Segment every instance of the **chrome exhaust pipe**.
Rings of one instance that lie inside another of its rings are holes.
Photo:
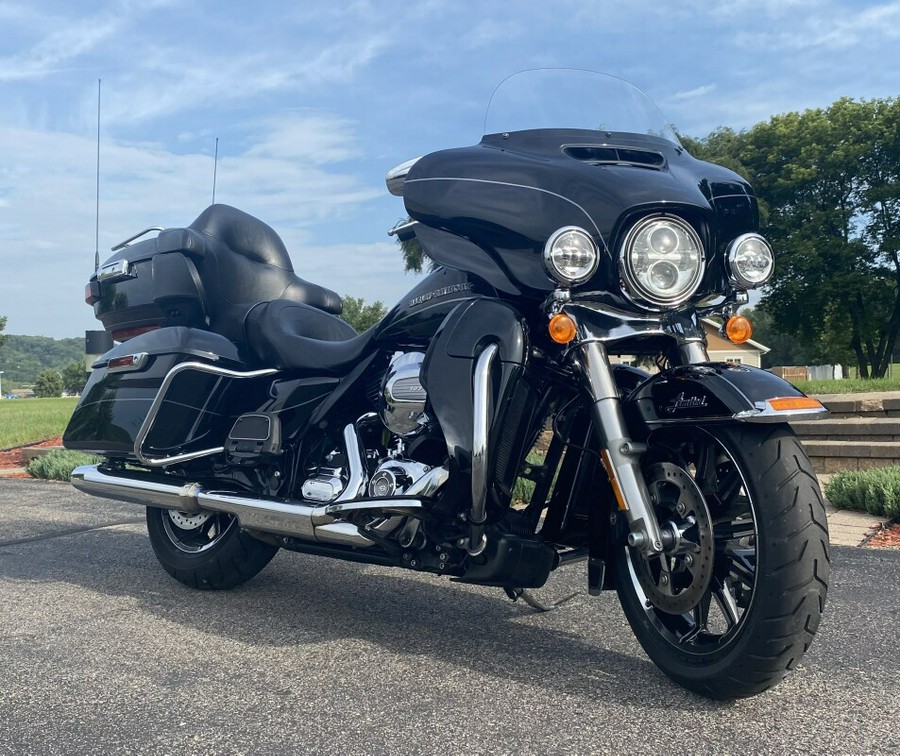
[[[366,537],[351,523],[336,519],[341,512],[369,510],[394,514],[416,515],[424,510],[424,501],[413,498],[380,498],[330,504],[314,505],[301,501],[281,501],[245,495],[233,492],[204,490],[197,482],[178,485],[151,480],[141,475],[124,471],[111,474],[100,470],[96,464],[75,468],[70,480],[77,490],[94,496],[144,505],[193,513],[205,510],[227,513],[236,516],[244,529],[294,537],[303,540],[363,548],[374,546],[375,542]],[[446,468],[435,468],[428,476],[430,485],[419,485],[420,490],[434,490],[435,481],[444,482],[447,474]]]

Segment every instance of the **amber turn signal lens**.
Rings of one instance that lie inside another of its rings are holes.
[[[725,334],[732,343],[739,344],[744,343],[750,339],[752,335],[752,328],[748,319],[742,316],[736,316],[730,317],[725,326]]]
[[[772,409],[776,411],[809,410],[823,409],[821,402],[811,397],[780,397],[767,400],[767,402]]]
[[[549,334],[552,340],[560,344],[566,344],[572,341],[576,335],[576,326],[574,320],[568,315],[564,313],[558,313],[551,318],[548,325]]]

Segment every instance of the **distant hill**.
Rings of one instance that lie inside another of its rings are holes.
[[[55,339],[48,337],[17,335],[8,334],[4,345],[0,347],[0,369],[3,373],[1,381],[4,393],[9,388],[24,384],[33,384],[41,371],[48,368],[62,370],[70,361],[84,361],[84,338]]]

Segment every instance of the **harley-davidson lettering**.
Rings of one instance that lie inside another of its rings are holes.
[[[683,392],[672,400],[672,403],[665,407],[665,412],[672,414],[680,410],[699,408],[704,408],[708,407],[708,401],[706,396],[688,396]]]
[[[455,293],[472,290],[473,286],[469,281],[465,283],[450,285],[424,294],[409,300],[408,305],[411,307],[431,300],[440,297]]]

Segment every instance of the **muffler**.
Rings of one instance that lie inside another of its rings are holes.
[[[350,523],[337,519],[341,513],[366,510],[393,515],[420,515],[424,508],[424,500],[413,498],[377,498],[313,505],[304,501],[285,501],[261,498],[233,492],[204,490],[199,483],[174,484],[150,479],[143,475],[127,471],[103,472],[96,464],[75,468],[70,481],[77,490],[94,496],[190,513],[207,510],[235,515],[244,529],[289,536],[303,540],[363,548],[377,545]],[[447,479],[447,468],[436,467],[411,486],[407,493],[414,496],[423,491],[433,491]]]

